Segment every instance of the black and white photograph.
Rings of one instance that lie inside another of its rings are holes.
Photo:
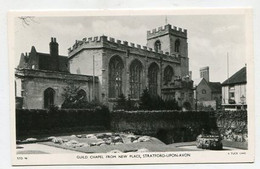
[[[45,12],[9,12],[9,23],[10,79],[11,117],[12,165],[85,164],[111,164],[174,163],[201,163],[254,162],[254,130],[253,126],[254,106],[252,34],[252,11],[248,9],[224,9],[210,10],[188,9],[186,10],[134,10]]]

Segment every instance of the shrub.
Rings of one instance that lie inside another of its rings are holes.
[[[140,105],[139,110],[180,110],[180,106],[179,108],[177,101],[174,99],[163,100],[160,96],[151,96],[149,93],[148,89],[146,88],[147,89],[143,90],[142,96],[140,98]]]

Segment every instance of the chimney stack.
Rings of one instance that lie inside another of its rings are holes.
[[[51,41],[49,45],[50,49],[50,55],[53,57],[58,57],[59,54],[58,47],[59,46],[57,42],[56,43],[56,38],[51,37]]]
[[[57,42],[56,43],[56,38],[51,37],[51,41],[49,45],[50,49],[50,55],[52,59],[52,63],[50,63],[53,70],[59,71],[59,53],[58,48],[59,46]]]

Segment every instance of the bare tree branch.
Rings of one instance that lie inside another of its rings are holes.
[[[34,17],[35,18],[34,16],[20,16],[22,17],[17,17],[22,20],[22,23],[24,27],[27,26],[29,26],[32,22],[37,23],[39,22],[35,21]]]

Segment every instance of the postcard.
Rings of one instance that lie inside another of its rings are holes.
[[[254,162],[254,77],[252,9],[248,8],[189,9],[135,10],[35,11],[10,11],[8,17],[8,23],[11,121],[12,164],[17,166],[22,165],[129,164],[188,163],[219,163]]]

